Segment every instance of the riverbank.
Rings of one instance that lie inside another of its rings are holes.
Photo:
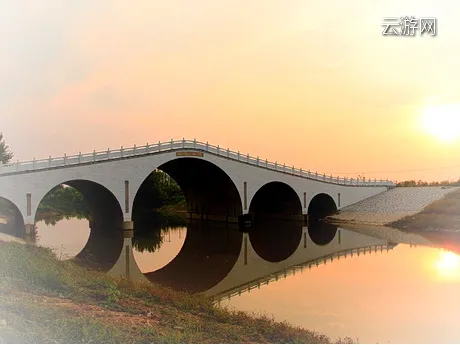
[[[429,205],[444,198],[451,193],[460,191],[460,187],[398,187],[351,205],[340,210],[337,214],[327,217],[327,221],[336,224],[355,224],[385,226],[391,226],[402,219],[407,219],[421,213]]]
[[[428,205],[420,212],[412,216],[408,216],[396,221],[389,223],[388,226],[411,232],[420,231],[431,231],[460,232],[460,190],[456,190],[447,194],[441,199],[433,202]]]
[[[339,214],[328,217],[327,221],[336,225],[367,232],[374,228],[380,231],[384,230],[388,234],[395,234],[396,238],[403,238],[402,242],[441,247],[460,254],[460,188],[456,187],[445,188],[439,187],[407,187],[393,193],[387,192],[344,209]],[[408,215],[402,216],[405,212]]]
[[[58,261],[50,250],[14,243],[0,242],[0,260],[4,263],[0,268],[0,342],[55,343],[255,343],[330,343],[330,339],[324,335],[291,326],[285,323],[277,323],[268,318],[252,316],[239,312],[230,312],[215,306],[209,300],[202,297],[174,291],[154,284],[134,285],[126,281],[116,281],[109,278],[105,274],[87,270],[69,261]]]

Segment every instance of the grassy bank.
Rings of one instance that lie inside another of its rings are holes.
[[[460,229],[460,190],[455,190],[454,192],[448,193],[445,197],[430,204],[425,207],[422,212],[412,216],[409,216],[395,222],[389,223],[388,226],[403,230],[412,232],[429,231],[446,231],[450,232]]]
[[[323,335],[290,326],[284,323],[276,323],[268,318],[251,316],[240,312],[230,312],[212,305],[211,301],[197,296],[175,292],[166,288],[149,284],[133,286],[130,282],[113,280],[101,273],[87,270],[70,262],[59,262],[49,250],[19,244],[0,242],[0,342],[79,343],[268,343],[327,343],[331,340]]]

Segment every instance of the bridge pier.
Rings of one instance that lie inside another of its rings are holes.
[[[142,273],[137,265],[133,255],[132,242],[134,226],[134,222],[130,221],[124,221],[122,224],[121,229],[123,236],[123,246],[118,259],[113,267],[108,272],[109,276],[116,278],[123,278],[127,279],[131,281],[147,281],[143,273]]]
[[[34,223],[32,224],[25,224],[25,234],[26,236],[30,236],[35,235],[36,231],[35,229],[35,225]]]

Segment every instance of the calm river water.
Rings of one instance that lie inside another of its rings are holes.
[[[374,237],[367,234],[341,229],[332,232],[330,238],[322,242],[305,228],[271,230],[266,232],[260,231],[248,235],[235,230],[208,228],[204,230],[196,226],[162,229],[153,244],[145,240],[134,243],[135,251],[134,255],[139,267],[150,279],[213,297],[222,305],[239,310],[266,314],[276,319],[326,334],[333,339],[348,336],[362,343],[386,342],[399,343],[459,343],[460,339],[457,308],[460,304],[460,258],[457,254],[435,247],[389,242],[384,233]],[[87,220],[70,219],[60,221],[54,226],[38,223],[37,245],[52,248],[61,259],[72,258],[86,245],[90,232]]]

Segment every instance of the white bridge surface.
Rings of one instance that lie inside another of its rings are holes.
[[[153,170],[170,161],[178,159],[192,159],[204,160],[221,169],[231,179],[239,194],[242,207],[242,214],[247,214],[253,197],[261,187],[270,182],[281,182],[292,188],[297,194],[302,205],[302,213],[307,214],[309,203],[318,194],[323,193],[329,195],[335,202],[339,209],[380,193],[394,186],[393,182],[386,180],[358,180],[326,175],[281,164],[194,140],[182,139],[142,146],[81,154],[56,158],[43,159],[0,165],[0,197],[8,200],[14,204],[22,214],[25,224],[34,224],[35,214],[40,201],[53,187],[66,182],[77,180],[91,181],[105,188],[117,199],[125,221],[131,221],[131,212],[135,196],[142,183]]]

